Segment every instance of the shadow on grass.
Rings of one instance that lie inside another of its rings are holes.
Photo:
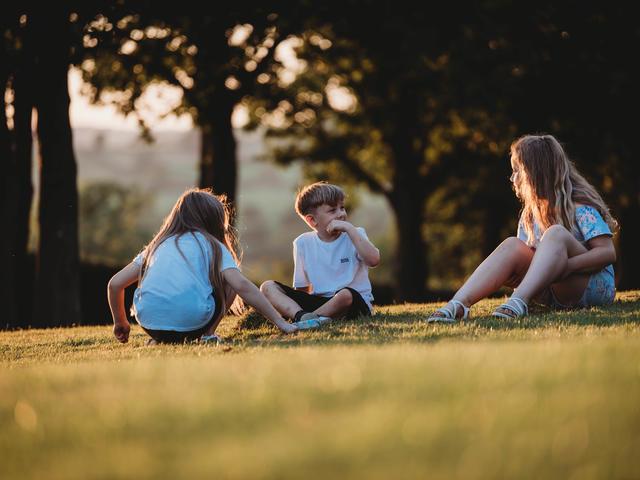
[[[232,350],[236,347],[272,346],[281,348],[324,345],[331,346],[368,344],[378,345],[403,342],[416,343],[432,343],[444,340],[467,339],[473,340],[496,337],[501,338],[531,338],[531,331],[552,332],[571,330],[579,333],[580,327],[603,327],[640,326],[640,302],[634,298],[630,301],[618,301],[610,306],[577,310],[553,311],[543,307],[534,307],[528,317],[509,320],[493,318],[488,314],[499,301],[481,302],[476,318],[454,324],[428,324],[424,321],[431,307],[408,312],[395,312],[393,308],[377,313],[372,317],[362,317],[352,320],[336,321],[320,329],[301,332],[288,336],[281,335],[277,329],[254,311],[240,318],[227,337],[227,344]]]

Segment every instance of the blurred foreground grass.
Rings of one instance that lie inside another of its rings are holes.
[[[640,442],[640,292],[624,292],[614,306],[582,312],[539,313],[522,320],[506,322],[481,318],[500,301],[484,301],[474,310],[475,320],[452,326],[418,323],[435,305],[405,305],[381,308],[373,319],[332,325],[322,330],[285,337],[251,317],[227,319],[220,329],[225,345],[145,346],[146,336],[135,326],[130,344],[118,345],[105,327],[0,332],[0,478],[323,478],[335,476],[350,478],[638,478]]]

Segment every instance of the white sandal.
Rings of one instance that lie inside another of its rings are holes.
[[[438,322],[445,323],[454,323],[458,320],[466,320],[469,316],[470,308],[465,306],[463,303],[457,300],[451,300],[443,307],[438,309],[430,316],[426,319],[427,323],[434,323]],[[456,316],[459,307],[462,307],[463,311],[462,317],[458,318]],[[442,316],[435,315],[436,312],[442,313]]]
[[[500,305],[492,314],[491,316],[506,319],[513,319],[524,316],[528,315],[528,306],[526,302],[519,297],[512,295],[507,302]],[[499,312],[500,309],[507,310],[512,312],[512,314],[507,313]]]

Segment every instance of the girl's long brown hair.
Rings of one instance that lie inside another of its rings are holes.
[[[140,273],[140,282],[146,273],[149,262],[157,248],[165,241],[169,239],[174,242],[181,255],[187,261],[179,247],[178,242],[179,238],[186,234],[195,235],[196,231],[202,234],[211,246],[212,256],[210,263],[209,277],[213,290],[216,304],[220,306],[220,316],[224,315],[227,309],[224,285],[221,271],[222,251],[219,242],[225,245],[239,266],[241,260],[235,230],[231,227],[230,222],[232,211],[224,195],[214,195],[211,189],[199,189],[195,188],[185,191],[179,198],[169,214],[165,219],[159,231],[144,249],[144,260]],[[242,300],[238,296],[231,309],[238,314],[243,308]]]
[[[611,214],[606,204],[598,192],[577,170],[558,141],[552,135],[526,135],[511,143],[511,159],[518,173],[514,181],[515,192],[523,204],[521,218],[524,229],[530,239],[534,238],[534,222],[544,231],[553,224],[561,224],[570,231],[575,232],[577,228],[575,217],[576,204],[587,205],[597,209],[614,234],[618,229],[618,224]]]

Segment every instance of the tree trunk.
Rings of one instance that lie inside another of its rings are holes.
[[[5,66],[7,66],[4,48],[0,53],[0,87],[2,94],[0,98],[0,154],[3,164],[0,170],[0,199],[2,199],[2,218],[6,220],[6,230],[1,240],[2,244],[2,269],[0,273],[1,282],[0,287],[0,300],[3,306],[3,318],[0,324],[0,328],[14,327],[17,323],[17,304],[15,294],[15,269],[14,228],[11,217],[13,210],[11,206],[15,193],[12,187],[15,165],[12,136],[7,124],[5,97],[4,93],[8,83],[10,72]]]
[[[5,220],[5,230],[2,240],[2,249],[3,261],[1,294],[5,312],[1,326],[10,327],[27,327],[31,319],[31,309],[24,306],[30,305],[33,294],[33,267],[27,256],[30,216],[33,192],[32,178],[32,124],[33,94],[32,90],[33,70],[33,53],[28,31],[24,37],[18,62],[10,64],[8,60],[3,61],[2,95],[0,111],[0,154],[4,162],[3,175],[1,182],[2,216]],[[9,78],[14,94],[13,130],[9,130],[5,113],[4,92]]]
[[[408,188],[395,193],[392,205],[396,222],[398,238],[396,250],[397,263],[396,268],[396,299],[400,301],[421,302],[426,298],[426,283],[428,276],[427,260],[428,260],[427,246],[422,234],[423,225],[424,197],[412,195]]]
[[[618,220],[620,224],[620,230],[619,257],[617,263],[617,268],[620,280],[618,286],[619,290],[636,289],[640,288],[640,278],[638,274],[640,271],[640,230],[639,218],[640,206],[638,200],[638,189],[635,196],[627,207],[620,209],[620,216]]]
[[[40,224],[40,239],[36,270],[36,297],[33,324],[39,326],[65,326],[81,323],[79,292],[78,226],[76,174],[76,164],[73,149],[69,113],[70,102],[67,79],[69,64],[70,35],[67,12],[61,12],[56,15],[33,15],[28,18],[38,30],[37,78],[42,79],[36,90],[36,106],[38,113],[38,132],[41,167],[39,220]]]
[[[390,115],[398,120],[387,136],[387,141],[393,152],[395,168],[392,182],[393,190],[388,196],[395,215],[398,238],[396,250],[397,261],[396,270],[396,300],[417,302],[425,300],[427,292],[428,268],[428,256],[427,245],[422,234],[425,218],[425,203],[426,197],[425,178],[420,172],[420,166],[423,160],[423,146],[421,140],[425,134],[417,128],[419,115],[413,98],[410,94],[398,101],[390,111]]]
[[[199,184],[201,188],[210,187],[217,194],[226,194],[228,200],[235,205],[237,182],[237,172],[236,141],[232,131],[231,116],[235,103],[229,98],[225,98],[222,93],[219,100],[211,102],[213,107],[208,111],[201,113],[201,151]]]
[[[422,178],[418,172],[419,158],[410,148],[411,143],[405,138],[397,138],[394,150],[396,159],[395,172],[393,182],[393,192],[389,195],[391,206],[394,212],[397,229],[398,239],[396,250],[397,263],[396,268],[396,299],[400,301],[408,301],[415,302],[424,301],[427,292],[426,285],[428,277],[428,257],[427,246],[422,233],[425,217],[424,213],[426,196]]]

